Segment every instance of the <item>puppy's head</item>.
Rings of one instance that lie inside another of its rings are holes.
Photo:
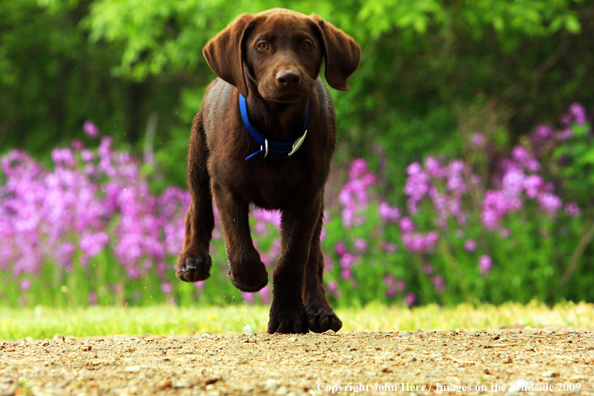
[[[243,14],[207,43],[203,51],[209,66],[219,77],[236,87],[242,95],[248,97],[248,86],[257,87],[258,93],[266,100],[280,102],[293,102],[304,96],[310,96],[314,90],[314,80],[319,74],[323,57],[326,62],[325,74],[329,85],[336,89],[348,90],[347,77],[355,71],[359,64],[360,50],[358,45],[351,37],[316,15],[308,16],[288,10],[274,9],[255,15]],[[247,78],[254,83],[248,84]]]

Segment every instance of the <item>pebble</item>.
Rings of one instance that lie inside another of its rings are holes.
[[[183,379],[175,381],[172,383],[172,387],[177,389],[182,388],[186,388],[191,387],[190,381]]]
[[[274,380],[272,379],[268,379],[266,382],[266,387],[269,389],[274,389],[278,388],[278,383]]]

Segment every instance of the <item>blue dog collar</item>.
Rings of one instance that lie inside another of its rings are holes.
[[[273,141],[262,134],[250,123],[248,115],[247,102],[244,96],[240,92],[239,97],[240,110],[243,123],[249,133],[260,145],[260,150],[255,152],[247,157],[246,160],[248,160],[260,153],[264,153],[264,157],[265,159],[270,152],[277,154],[291,156],[299,149],[306,137],[307,133],[307,126],[310,109],[309,100],[308,103],[303,128],[304,132],[303,135],[294,141],[284,143]]]

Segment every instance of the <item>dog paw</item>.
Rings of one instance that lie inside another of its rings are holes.
[[[232,268],[229,272],[229,276],[232,283],[235,287],[244,292],[256,292],[265,287],[268,283],[268,273],[263,263],[259,261],[252,265],[232,266]]]
[[[182,254],[178,260],[176,267],[176,276],[181,280],[187,282],[196,282],[206,280],[210,275],[210,269],[212,265],[211,257],[207,254],[196,257],[190,257],[184,254]]]
[[[324,332],[328,330],[332,330],[336,332],[340,330],[342,326],[342,322],[333,311],[331,308],[308,307],[306,311],[307,324],[310,330],[314,332],[320,333]]]
[[[307,322],[303,308],[299,309],[291,310],[286,309],[282,310],[275,310],[273,301],[273,307],[271,310],[268,326],[268,333],[273,334],[273,333],[292,334],[298,333],[303,334],[308,332]]]

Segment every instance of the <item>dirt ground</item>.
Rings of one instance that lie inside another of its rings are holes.
[[[471,394],[530,394],[585,395],[594,394],[594,332],[575,330],[553,330],[516,329],[496,331],[445,331],[328,333],[300,335],[237,334],[223,335],[198,334],[193,336],[112,336],[100,338],[78,338],[57,336],[50,340],[0,341],[0,395],[245,395],[266,395],[439,394],[448,395]]]

